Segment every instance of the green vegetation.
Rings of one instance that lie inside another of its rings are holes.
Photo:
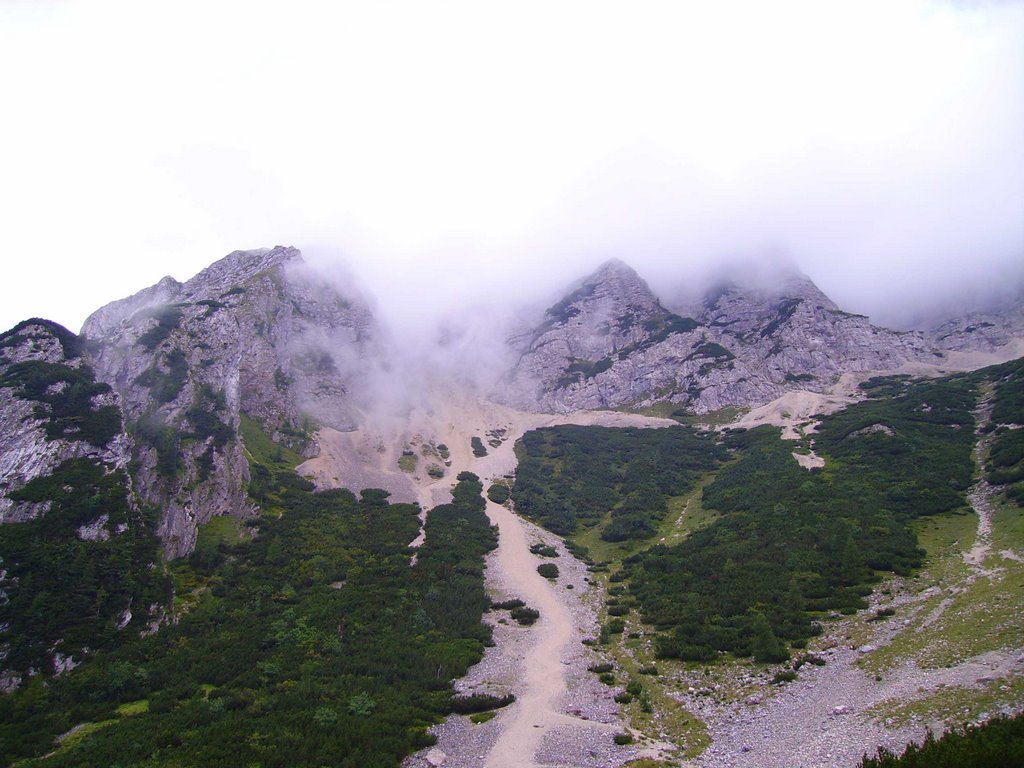
[[[129,425],[129,431],[142,446],[150,446],[157,452],[157,469],[160,474],[166,477],[174,477],[180,465],[179,446],[179,433],[172,427],[164,423],[159,413],[152,412],[142,416],[137,420]]]
[[[791,298],[782,300],[776,307],[776,317],[760,331],[760,336],[763,338],[772,334],[788,320],[790,319],[803,300],[799,298]]]
[[[560,535],[570,535],[579,528],[601,527],[600,537],[607,542],[648,538],[654,534],[657,523],[666,515],[668,498],[686,493],[704,472],[714,467],[726,454],[712,436],[684,427],[650,430],[586,427],[568,425],[531,431],[525,435],[517,448],[521,460],[512,493],[518,510]]]
[[[718,360],[727,361],[736,358],[731,352],[724,347],[714,342],[698,342],[695,346],[693,351],[684,359],[689,360],[699,358],[710,358]]]
[[[306,459],[296,451],[272,440],[263,430],[258,423],[243,412],[240,416],[240,431],[251,468],[255,465],[279,469],[294,469]]]
[[[135,342],[149,351],[153,350],[169,337],[173,330],[179,328],[182,315],[180,308],[175,305],[164,305],[148,312],[148,316],[156,319],[156,324],[145,332]]]
[[[470,714],[479,713],[504,707],[509,705],[515,701],[515,695],[507,694],[503,696],[496,696],[488,694],[473,694],[464,696],[453,696],[450,705],[451,711],[458,714]]]
[[[553,563],[543,563],[538,565],[536,569],[539,575],[540,575],[546,579],[553,580],[557,579],[559,575],[559,570],[557,565]]]
[[[202,528],[197,552],[185,563],[175,563],[176,579],[199,586],[190,610],[154,636],[133,638],[45,685],[39,677],[14,694],[0,698],[0,738],[7,761],[20,759],[23,766],[228,765],[398,766],[403,756],[432,742],[425,728],[453,709],[449,681],[480,659],[491,634],[479,619],[487,604],[482,578],[484,553],[495,545],[495,535],[483,512],[482,486],[472,474],[460,475],[453,502],[432,511],[416,566],[409,567],[411,552],[404,543],[415,537],[419,524],[416,505],[387,504],[385,491],[364,491],[360,500],[344,489],[313,494],[310,484],[281,466],[287,462],[257,463],[266,448],[254,424],[243,426],[253,464],[253,498],[277,510],[258,519],[258,537],[237,537],[226,518]],[[56,736],[78,725],[85,726],[50,756]],[[95,493],[68,494],[89,504]],[[39,522],[48,526],[63,517],[53,514]],[[62,581],[60,599],[67,601],[70,587]],[[0,528],[2,534],[25,527],[14,525]],[[66,575],[50,564],[56,580]]]
[[[495,482],[489,487],[487,492],[487,496],[489,500],[497,504],[504,504],[508,501],[511,492],[508,484],[503,482],[499,483]]]
[[[538,542],[529,546],[529,551],[533,554],[543,557],[554,558],[559,556],[558,551],[553,547],[542,542]]]
[[[62,348],[64,356],[67,360],[72,360],[80,357],[83,345],[82,339],[61,325],[52,321],[40,318],[33,318],[19,323],[9,330],[0,334],[0,362],[3,362],[3,350],[19,345],[27,341],[44,340],[49,336],[56,338]],[[40,326],[44,329],[41,333],[33,326]]]
[[[642,341],[629,345],[620,349],[617,354],[618,359],[623,360],[633,354],[647,349],[665,340],[673,334],[690,332],[700,326],[696,320],[666,312],[663,316],[649,319],[643,322],[643,328],[648,334]],[[619,328],[624,331],[636,323],[636,317],[632,315],[622,315],[617,321]]]
[[[400,470],[407,473],[411,473],[415,472],[418,462],[418,457],[414,451],[410,449],[405,449],[402,453],[398,460],[398,465]]]
[[[119,409],[115,405],[95,406],[94,398],[111,392],[109,385],[95,382],[93,370],[87,366],[74,368],[67,365],[33,360],[10,365],[0,377],[0,387],[12,388],[16,397],[34,402],[33,415],[44,423],[44,429],[48,440],[61,439],[83,441],[98,447],[106,446],[112,438],[121,431],[122,423]]]
[[[145,624],[147,606],[164,604],[169,598],[169,582],[153,564],[157,557],[158,544],[154,534],[156,519],[133,510],[128,503],[128,482],[124,473],[91,458],[66,460],[50,476],[37,478],[9,496],[17,502],[51,503],[48,511],[31,521],[0,526],[0,551],[7,574],[2,584],[9,598],[0,605],[0,641],[8,650],[3,666],[22,673],[32,667],[47,672],[53,671],[50,659],[54,651],[80,660],[83,647],[99,650],[111,647],[125,636],[136,634]],[[94,540],[83,540],[77,533],[79,527],[95,524],[97,534]]]
[[[992,422],[995,432],[987,465],[989,482],[1004,487],[1006,495],[1020,506],[1024,506],[1024,422],[1024,361],[1019,360],[992,369],[995,382]]]
[[[480,458],[488,454],[487,450],[479,436],[473,436],[471,439],[471,446],[474,457]]]
[[[861,596],[869,592],[879,570],[907,574],[923,562],[910,521],[960,507],[971,477],[973,387],[963,378],[940,383],[917,383],[897,398],[867,400],[823,420],[817,440],[818,451],[830,461],[826,472],[810,473],[798,467],[790,456],[791,446],[780,441],[776,429],[766,427],[727,436],[726,443],[737,456],[703,492],[703,506],[718,509],[722,516],[673,547],[659,546],[626,560],[626,574],[646,620],[665,632],[657,641],[661,656],[710,661],[722,650],[767,661],[786,658],[785,643],[800,643],[817,632],[812,613],[833,610],[848,613],[865,606]],[[878,424],[887,425],[888,431],[871,429]]]
[[[829,462],[825,471],[809,473],[793,461],[791,448],[772,427],[729,433],[718,444],[712,436],[684,428],[646,431],[572,427],[538,430],[523,436],[520,467],[513,493],[518,508],[554,531],[590,545],[597,527],[604,541],[658,534],[667,542],[624,558],[622,570],[611,573],[611,581],[626,583],[646,622],[658,629],[657,646],[660,656],[707,662],[724,651],[770,663],[788,658],[790,644],[799,645],[818,632],[815,615],[828,611],[852,612],[861,607],[880,570],[908,574],[922,563],[911,521],[962,507],[972,468],[974,386],[967,377],[901,386],[897,397],[873,398],[823,420],[816,448]],[[699,500],[682,499],[730,453],[734,458],[707,481]],[[605,625],[608,636],[620,630],[620,618]]]
[[[556,383],[556,388],[564,388],[595,377],[611,368],[616,360],[625,360],[631,355],[654,346],[668,338],[672,334],[689,332],[698,327],[698,323],[691,318],[685,318],[667,312],[662,316],[643,321],[642,325],[647,334],[642,340],[625,346],[616,351],[614,357],[607,357],[597,360],[571,359]],[[619,317],[615,323],[619,331],[627,331],[639,322],[635,315],[628,313]],[[565,312],[571,312],[571,316],[579,312],[570,306]],[[725,351],[726,355],[731,359],[732,354]],[[610,332],[611,328],[607,325],[606,332]]]
[[[538,610],[525,606],[511,608],[510,614],[511,618],[521,625],[528,626],[534,624],[541,614]]]
[[[187,381],[188,365],[185,353],[176,347],[162,355],[162,367],[155,358],[153,364],[135,379],[135,384],[149,388],[152,397],[158,403],[166,403],[171,402],[177,398]]]
[[[547,310],[544,323],[539,327],[536,335],[540,335],[556,325],[563,324],[573,317],[579,314],[580,310],[571,305],[592,295],[596,286],[592,284],[586,284],[575,290]]]
[[[898,756],[883,747],[874,757],[864,757],[860,768],[989,768],[995,766],[1015,766],[1024,765],[1024,714],[1010,718],[998,717],[984,724],[946,732],[937,740],[930,731],[922,745],[911,744]]]
[[[206,448],[198,461],[200,481],[205,480],[213,467],[213,456],[235,437],[235,431],[230,425],[221,420],[221,416],[226,410],[225,395],[223,391],[215,391],[204,383],[196,395],[192,405],[184,414],[191,429],[183,434],[183,438],[205,444]]]

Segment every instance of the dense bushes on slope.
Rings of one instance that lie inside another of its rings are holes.
[[[883,748],[873,757],[864,757],[860,768],[996,768],[1007,768],[1024,765],[1024,713],[1011,718],[998,717],[981,725],[968,727],[947,732],[937,739],[930,732],[922,744],[911,744],[899,756]]]
[[[905,574],[921,564],[922,553],[908,524],[916,518],[961,507],[972,473],[974,386],[966,376],[943,381],[910,384],[901,379],[872,381],[872,391],[880,395],[824,419],[816,437],[816,450],[829,461],[824,471],[807,472],[792,459],[793,446],[772,427],[729,433],[717,445],[710,436],[686,430],[612,430],[593,427],[563,427],[527,433],[520,446],[521,462],[513,494],[517,507],[557,533],[569,534],[581,527],[597,525],[611,512],[604,538],[616,540],[616,520],[635,522],[639,535],[650,534],[665,512],[665,497],[691,490],[694,480],[731,453],[733,457],[703,491],[703,506],[723,514],[675,546],[658,545],[627,559],[614,580],[626,581],[646,620],[659,629],[658,650],[663,656],[710,661],[722,650],[770,661],[785,657],[787,644],[801,644],[816,631],[814,613],[835,610],[849,613],[861,607],[879,570]]]
[[[232,765],[397,766],[405,754],[431,742],[425,728],[450,709],[450,680],[478,661],[491,636],[479,619],[486,605],[482,579],[483,555],[496,541],[484,514],[479,480],[462,474],[451,504],[434,510],[417,565],[411,567],[408,545],[419,529],[416,506],[388,503],[384,491],[365,491],[360,500],[344,489],[314,494],[308,482],[273,463],[253,465],[254,491],[272,512],[260,518],[255,540],[199,548],[190,561],[172,566],[181,598],[195,603],[177,624],[98,658],[45,686],[36,683],[0,701],[0,742],[6,747],[5,761],[52,751],[55,736],[84,721],[103,724],[47,758],[28,760],[24,765],[108,766],[134,764],[188,766]]]
[[[2,583],[7,598],[0,602],[0,642],[6,649],[4,668],[22,673],[31,668],[44,672],[52,672],[50,659],[55,652],[81,660],[83,647],[98,650],[110,647],[120,637],[138,632],[145,624],[149,607],[167,602],[170,586],[155,564],[158,554],[154,517],[133,511],[128,504],[126,475],[90,458],[67,460],[49,476],[37,478],[9,496],[19,502],[50,502],[49,510],[34,520],[0,526],[0,555],[5,573]],[[87,524],[95,527],[90,539],[77,532]]]
[[[650,430],[566,425],[527,432],[518,447],[520,461],[513,490],[516,509],[558,534],[568,535],[581,528],[599,526],[610,511],[612,517],[602,531],[602,537],[609,541],[646,538],[654,535],[656,523],[666,514],[666,502],[669,497],[687,493],[702,474],[716,466],[727,454],[709,435],[684,427]]]

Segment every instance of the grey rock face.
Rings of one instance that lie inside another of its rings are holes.
[[[1024,301],[1019,297],[1016,303],[985,312],[976,312],[944,323],[931,330],[929,334],[934,340],[935,344],[944,349],[960,351],[994,351],[1018,339],[1024,338]]]
[[[12,369],[20,364],[41,363],[83,372],[85,363],[78,351],[67,345],[68,332],[48,322],[32,320],[21,324],[3,336],[0,342],[0,523],[27,521],[45,513],[50,502],[33,503],[11,500],[9,494],[20,489],[36,478],[48,476],[64,461],[77,458],[94,458],[112,468],[125,469],[131,458],[131,440],[120,430],[102,446],[94,445],[70,432],[65,436],[48,435],[46,429],[50,407],[22,393]],[[119,405],[117,395],[111,391],[94,395],[89,402],[94,409]],[[58,392],[68,385],[64,382],[48,387],[48,392]]]
[[[248,465],[239,431],[242,414],[261,424],[274,438],[314,455],[310,426],[314,421],[339,429],[351,429],[355,420],[349,389],[371,337],[372,319],[365,308],[307,272],[296,248],[278,248],[233,252],[183,284],[168,278],[133,296],[105,306],[88,318],[82,329],[88,357],[100,380],[108,382],[120,396],[128,430],[134,435],[138,462],[137,485],[142,498],[163,508],[159,534],[170,557],[186,554],[194,547],[198,526],[219,515],[250,516],[254,511],[247,499]]]
[[[521,407],[555,411],[626,406],[641,407],[665,400],[701,413],[729,406],[750,406],[770,401],[789,389],[825,390],[845,371],[893,369],[910,360],[932,360],[942,356],[917,333],[897,333],[872,326],[866,317],[842,312],[804,276],[794,274],[770,291],[723,283],[708,293],[691,319],[665,309],[640,277],[622,262],[607,263],[546,313],[543,321],[534,331],[511,340],[521,356],[497,397]]]

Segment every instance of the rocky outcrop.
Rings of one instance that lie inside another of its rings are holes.
[[[119,397],[107,386],[96,382],[92,371],[85,361],[77,338],[63,327],[49,321],[35,319],[21,323],[0,336],[0,523],[21,522],[35,518],[48,511],[49,501],[34,502],[15,500],[10,496],[36,478],[49,476],[59,465],[71,459],[86,458],[97,460],[110,469],[126,469],[131,459],[131,441],[121,428]],[[93,523],[96,535],[110,535],[109,531],[100,532],[101,525]]]
[[[143,499],[162,507],[159,534],[170,557],[186,554],[194,547],[198,526],[217,515],[248,516],[254,511],[247,497],[248,464],[239,431],[243,416],[254,419],[277,440],[313,455],[312,424],[321,424],[343,430],[352,428],[355,417],[349,390],[371,337],[372,319],[365,307],[307,272],[296,248],[277,248],[234,252],[182,284],[169,277],[133,296],[107,305],[88,318],[82,329],[87,356],[99,379],[110,384],[120,397],[128,428],[135,439],[137,463],[136,484]]]
[[[920,334],[895,332],[873,326],[866,317],[840,311],[806,276],[790,274],[769,289],[723,283],[710,290],[694,312],[676,314],[664,308],[643,280],[628,266],[615,260],[604,265],[548,311],[538,328],[511,341],[521,354],[497,397],[521,407],[555,411],[626,406],[641,407],[662,401],[677,403],[699,414],[728,406],[750,406],[765,403],[792,389],[825,390],[842,374],[854,370],[891,370],[910,360],[933,360],[942,356]]]
[[[948,321],[932,329],[929,334],[937,346],[945,350],[994,352],[1024,339],[1024,297],[1018,297],[1016,301],[987,311],[973,312],[962,317]]]

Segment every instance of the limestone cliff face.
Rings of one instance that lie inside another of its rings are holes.
[[[1016,301],[987,311],[973,312],[962,317],[948,321],[932,329],[930,335],[938,346],[947,350],[994,352],[1024,339],[1024,297],[1018,297]]]
[[[348,390],[370,339],[372,317],[364,307],[308,273],[296,248],[279,248],[233,252],[183,284],[168,278],[133,296],[105,306],[89,317],[82,329],[88,357],[99,379],[110,384],[120,397],[127,427],[135,439],[138,491],[144,499],[163,508],[159,532],[169,556],[186,555],[194,546],[198,526],[217,515],[247,516],[254,513],[246,495],[248,466],[239,430],[243,414],[260,423],[274,438],[312,454],[316,452],[309,428],[314,421],[339,429],[352,429],[354,417]]]
[[[625,406],[641,407],[661,401],[675,402],[699,413],[726,407],[762,404],[791,389],[825,390],[845,371],[893,369],[910,360],[933,360],[941,356],[920,334],[894,332],[871,325],[867,318],[842,312],[804,276],[792,275],[770,290],[723,284],[710,291],[690,318],[665,309],[640,277],[622,262],[609,262],[548,311],[537,329],[512,340],[521,355],[498,396],[518,406],[556,411]]]
[[[82,458],[96,459],[109,469],[126,469],[131,459],[131,441],[121,428],[119,397],[108,386],[97,383],[84,358],[77,338],[59,325],[43,320],[28,320],[0,336],[0,523],[21,522],[35,518],[47,511],[50,502],[16,501],[9,496],[37,478],[47,477],[66,460]],[[85,526],[97,536],[110,535],[101,522],[95,521]]]

